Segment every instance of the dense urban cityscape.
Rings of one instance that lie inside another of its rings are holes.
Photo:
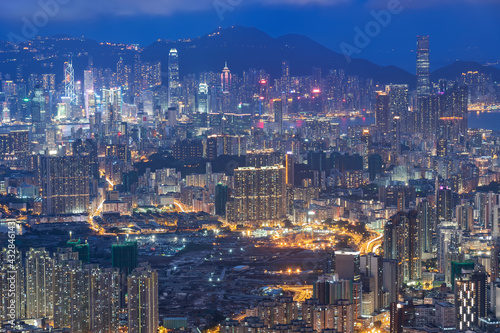
[[[157,41],[149,46],[101,41],[69,36],[37,37],[0,42],[0,259],[0,333],[79,332],[305,333],[500,332],[500,68],[471,62],[457,62],[440,71],[432,71],[433,35],[414,36],[415,52],[406,61],[415,68],[415,76],[393,66],[382,67],[348,54],[337,54],[304,37],[273,38],[256,29],[230,25],[200,37]]]

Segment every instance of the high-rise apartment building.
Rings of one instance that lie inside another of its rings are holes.
[[[233,220],[241,222],[274,221],[282,219],[286,213],[285,167],[278,165],[273,166],[253,167],[247,167],[239,168],[235,170],[234,207],[235,215]]]
[[[39,185],[42,191],[42,213],[48,215],[83,213],[87,211],[89,206],[89,194],[90,160],[88,156],[58,156],[40,155],[38,159],[38,179]]]
[[[157,272],[149,267],[145,266],[136,268],[128,278],[127,281],[128,305],[128,333],[150,333],[157,332],[159,324],[158,303],[158,276]]]

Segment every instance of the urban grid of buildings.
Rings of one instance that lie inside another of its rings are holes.
[[[89,56],[88,65],[80,69],[81,55],[65,55],[62,79],[53,66],[45,65],[43,73],[31,71],[22,63],[15,63],[17,76],[1,74],[0,179],[0,225],[16,224],[15,270],[8,263],[9,249],[3,249],[0,271],[0,332],[118,332],[145,333],[177,331],[235,333],[466,332],[500,331],[500,170],[500,132],[468,127],[468,112],[473,109],[489,110],[500,103],[500,85],[482,72],[466,72],[453,80],[430,80],[430,37],[417,37],[416,85],[397,82],[385,85],[335,68],[311,68],[311,76],[292,76],[294,64],[283,58],[281,76],[275,78],[261,69],[251,69],[233,74],[229,58],[219,71],[180,75],[183,53],[171,48],[167,63],[142,59],[139,46],[126,46],[135,53],[133,59],[121,57],[112,67],[98,68]],[[41,37],[24,44],[41,57],[55,39]],[[272,263],[288,251],[294,251],[288,267]],[[202,307],[209,298],[213,312],[183,311]],[[196,288],[204,288],[204,301],[188,295]],[[248,285],[271,289],[250,295]],[[176,238],[168,246],[160,240],[166,235]],[[15,277],[15,293],[11,293],[11,277]],[[202,271],[214,269],[207,278]],[[90,229],[86,237],[80,229]]]

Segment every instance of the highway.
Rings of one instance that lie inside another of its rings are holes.
[[[362,244],[361,243],[360,249],[361,255],[365,255],[373,252],[380,247],[383,241],[383,234],[374,231],[373,235],[377,237],[373,238],[372,238],[366,242]]]

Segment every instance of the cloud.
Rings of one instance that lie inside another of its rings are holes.
[[[129,17],[149,15],[154,16],[169,16],[179,13],[197,12],[210,10],[214,10],[214,3],[218,2],[229,5],[232,9],[239,6],[258,5],[264,5],[268,6],[279,5],[288,5],[299,6],[312,5],[331,6],[349,2],[354,0],[24,0],[10,1],[0,0],[0,18],[9,21],[17,21],[25,17],[29,18],[46,8],[50,4],[55,8],[52,4],[56,3],[59,8],[55,14],[50,18],[56,21],[80,21],[84,19],[99,17]]]
[[[439,1],[433,0],[368,0],[366,3],[366,7],[379,9],[387,7],[389,2],[399,2],[406,9],[425,9],[437,7],[453,6],[468,5],[476,5],[480,6],[489,5],[498,5],[500,2],[497,0],[437,0]]]

